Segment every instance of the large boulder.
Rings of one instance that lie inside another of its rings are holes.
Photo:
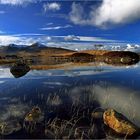
[[[124,135],[131,135],[137,132],[138,130],[138,128],[131,122],[121,114],[112,109],[108,109],[104,112],[103,117],[104,123],[112,129],[119,134]]]

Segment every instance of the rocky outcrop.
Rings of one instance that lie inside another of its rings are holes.
[[[126,118],[121,114],[112,109],[108,109],[104,112],[103,117],[104,123],[112,129],[119,134],[126,135],[131,135],[137,132],[138,130],[138,128]]]

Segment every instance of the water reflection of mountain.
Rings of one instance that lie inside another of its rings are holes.
[[[134,63],[134,61],[130,63],[131,62],[127,63],[117,62],[118,63],[109,62],[92,61],[91,60],[89,61],[86,60],[86,62],[81,62],[83,63],[79,62],[81,61],[75,60],[76,61],[72,60],[73,61],[75,62],[69,62],[62,60],[63,61],[59,60],[59,62],[56,58],[56,61],[51,62],[50,60],[49,64],[47,59],[47,63],[45,60],[34,63],[36,64],[31,64],[30,67],[32,70],[42,70],[57,69],[64,69],[76,67],[79,68],[77,67],[86,66],[84,67],[90,66],[92,67],[93,66],[97,68],[97,69],[101,69],[98,67],[109,65],[116,67],[117,65],[117,67],[120,66],[122,67],[131,66],[136,64],[140,61],[135,61]]]
[[[104,61],[105,63],[110,64],[116,66],[116,65],[119,66],[127,65],[131,65],[135,64],[139,62],[139,55],[133,52],[125,51],[111,51],[113,52],[108,52],[104,54],[103,53]]]
[[[62,55],[52,56],[46,58],[42,57],[38,58],[38,60],[33,62],[35,62],[34,64],[30,64],[32,65],[31,68],[36,69],[43,69],[58,68],[67,67],[72,67],[81,65],[85,65],[85,66],[89,65],[96,66],[100,66],[101,63],[108,64],[114,66],[128,66],[133,65],[139,62],[139,58],[138,54],[137,54],[133,52],[116,51],[112,51],[110,52],[106,52],[102,55],[95,55],[87,53],[81,52],[71,53],[66,55]]]
[[[10,69],[11,74],[12,73],[15,78],[18,78],[23,76],[30,71],[30,67],[26,64],[21,62],[18,62],[14,64],[13,65]]]

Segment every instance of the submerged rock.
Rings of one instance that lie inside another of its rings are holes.
[[[40,108],[38,107],[33,107],[33,108],[26,116],[24,120],[28,122],[39,122],[43,121],[44,118],[43,113],[42,113]]]
[[[16,79],[17,78],[18,78],[23,76],[30,71],[30,67],[26,64],[21,62],[19,62],[15,63],[11,68],[10,71]]]
[[[92,112],[91,115],[94,119],[102,119],[103,115],[103,112],[101,111],[94,111],[96,112]]]
[[[7,122],[1,122],[0,125],[0,134],[3,135],[9,135],[20,130],[21,130],[22,127],[18,121],[11,121]]]
[[[35,135],[38,134],[38,137],[40,134],[41,136],[44,130],[43,126],[44,128],[44,126],[42,122],[43,122],[44,118],[44,116],[40,108],[38,107],[33,107],[33,108],[25,117],[24,121],[23,126],[28,133],[31,133]]]
[[[104,123],[112,129],[119,134],[126,135],[131,135],[137,132],[138,128],[126,118],[121,114],[112,109],[108,109],[104,112],[103,117]]]

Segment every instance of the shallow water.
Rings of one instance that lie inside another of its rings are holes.
[[[0,122],[13,120],[18,119],[23,119],[27,113],[31,110],[33,106],[39,106],[45,113],[46,120],[50,118],[55,118],[59,114],[61,114],[63,119],[68,117],[67,113],[70,109],[72,105],[79,106],[79,105],[83,106],[92,107],[94,109],[99,107],[104,109],[108,108],[112,108],[123,114],[125,116],[131,121],[135,124],[140,127],[140,114],[139,110],[140,104],[140,85],[139,87],[140,79],[140,62],[137,65],[118,67],[106,65],[101,66],[85,66],[69,68],[62,69],[42,70],[30,70],[24,77],[16,78],[12,75],[8,66],[1,66],[0,69],[0,117]],[[61,112],[61,108],[67,108],[67,112]]]

